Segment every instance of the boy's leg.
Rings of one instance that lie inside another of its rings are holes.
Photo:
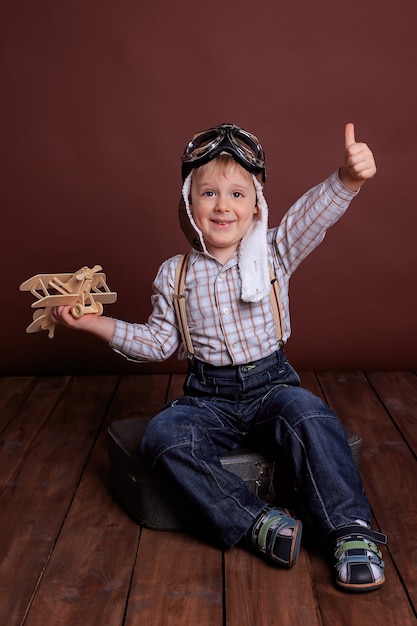
[[[254,493],[250,491],[239,477],[222,468],[219,456],[241,445],[243,439],[238,430],[228,425],[222,414],[193,398],[182,398],[166,408],[151,421],[143,437],[142,450],[152,465],[159,468],[168,474],[204,518],[214,535],[226,546],[233,546],[240,540],[265,507],[265,503]]]
[[[300,546],[302,527],[300,522],[292,518],[288,512],[281,509],[271,509],[234,474],[222,468],[219,455],[241,445],[243,438],[239,431],[230,425],[216,402],[209,408],[206,400],[203,404],[195,398],[183,398],[164,410],[151,421],[143,438],[142,449],[154,467],[160,467],[166,472],[193,504],[204,519],[205,527],[227,547],[233,546],[245,537],[246,543],[275,564],[291,567],[296,563]]]
[[[335,413],[320,399],[300,387],[277,387],[274,393],[269,393],[262,406],[262,417],[259,414],[254,433],[256,439],[274,440],[278,446],[293,463],[297,485],[306,496],[308,509],[323,535],[332,535],[335,540],[335,570],[337,583],[347,590],[366,591],[379,588],[384,583],[384,563],[374,541],[386,542],[385,536],[370,530],[371,511],[362,483],[343,429]]]
[[[369,522],[371,514],[369,504],[364,492],[362,481],[356,466],[342,426],[336,414],[320,399],[301,387],[276,387],[274,392],[270,392],[262,405],[253,434],[257,441],[274,441],[277,447],[277,455],[281,449],[292,463],[298,488],[302,490],[307,499],[308,508],[321,532],[326,536],[337,528],[360,518]]]

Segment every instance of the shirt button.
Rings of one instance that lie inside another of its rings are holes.
[[[227,308],[226,307],[223,311],[224,314],[228,314],[229,313],[229,309]]]

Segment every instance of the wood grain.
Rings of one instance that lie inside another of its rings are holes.
[[[359,433],[363,442],[361,472],[374,516],[374,524],[389,535],[389,545],[384,550],[387,582],[381,591],[360,595],[344,594],[335,587],[325,544],[317,541],[313,533],[305,532],[298,562],[292,570],[276,568],[238,547],[225,551],[187,534],[140,529],[117,504],[108,492],[106,430],[113,420],[157,414],[165,402],[181,394],[184,376],[164,374],[113,376],[23,378],[13,377],[0,379],[0,465],[3,490],[0,495],[0,623],[10,626],[44,626],[44,622],[58,626],[207,626],[255,626],[311,624],[361,626],[366,623],[391,626],[416,624],[417,608],[417,525],[416,418],[417,378],[415,372],[306,372],[301,375],[303,385],[322,397],[339,413],[342,423]]]

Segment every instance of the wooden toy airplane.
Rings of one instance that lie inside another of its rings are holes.
[[[26,329],[26,333],[33,333],[42,330],[48,330],[49,338],[54,338],[55,324],[51,317],[51,308],[55,306],[70,305],[73,317],[78,318],[87,313],[95,313],[99,315],[103,314],[103,304],[110,304],[115,302],[118,294],[110,291],[106,283],[106,275],[100,271],[102,266],[96,265],[92,268],[85,266],[73,274],[69,273],[53,274],[38,274],[23,282],[20,286],[20,291],[30,291],[37,299],[31,306],[36,309],[33,315],[33,321]]]

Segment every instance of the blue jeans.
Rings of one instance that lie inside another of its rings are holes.
[[[262,441],[277,457],[282,454],[291,459],[297,485],[305,494],[309,513],[323,535],[328,534],[338,527],[358,519],[370,522],[370,508],[343,429],[336,415],[323,401],[299,386],[300,379],[287,360],[283,349],[259,361],[241,366],[215,367],[197,360],[190,366],[184,386],[185,395],[166,406],[150,423],[143,438],[142,449],[151,464],[168,474],[203,516],[210,531],[224,546],[233,546],[241,539],[265,506],[264,502],[246,487],[243,481],[232,473],[222,468],[218,457],[245,444],[248,438],[262,450]]]

